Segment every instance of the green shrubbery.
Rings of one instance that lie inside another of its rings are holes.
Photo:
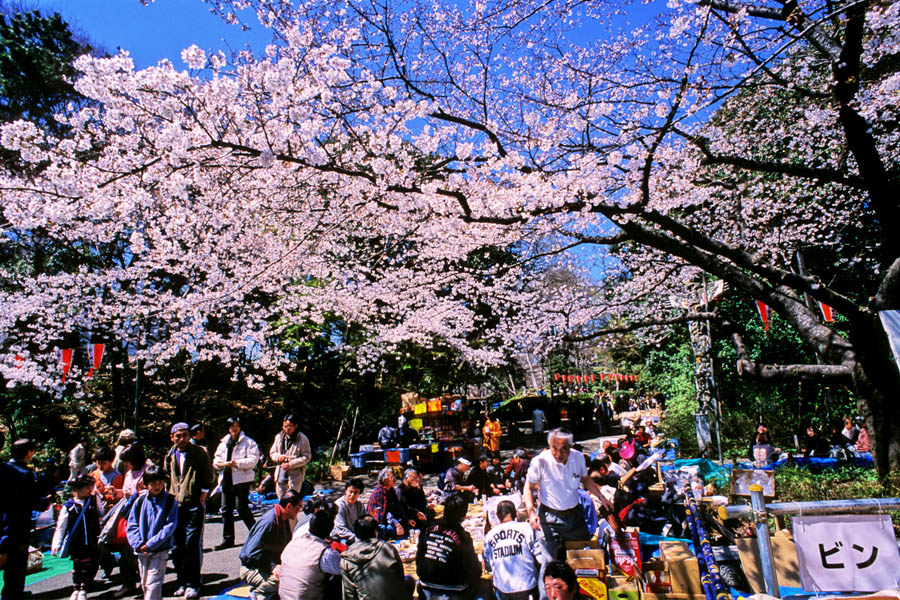
[[[900,496],[900,473],[893,473],[884,480],[880,481],[875,470],[849,466],[814,474],[807,469],[794,466],[785,466],[776,472],[776,491],[778,501],[817,501],[842,499],[892,497]]]

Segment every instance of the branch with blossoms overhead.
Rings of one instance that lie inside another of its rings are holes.
[[[167,63],[136,72],[127,55],[79,61],[78,90],[96,104],[63,116],[72,134],[56,140],[25,121],[4,125],[2,144],[43,169],[33,180],[3,175],[4,216],[17,236],[39,229],[89,255],[110,240],[127,240],[127,260],[33,279],[11,272],[0,322],[6,354],[45,365],[62,330],[102,328],[116,336],[143,335],[142,353],[150,361],[172,360],[175,348],[228,363],[252,350],[260,369],[276,374],[290,359],[271,339],[293,320],[317,322],[334,313],[366,328],[365,341],[347,350],[369,366],[398,343],[441,340],[479,365],[607,328],[672,327],[685,318],[665,306],[701,273],[712,274],[748,297],[770,305],[826,365],[847,374],[866,415],[883,416],[900,376],[886,355],[876,309],[897,305],[895,278],[900,243],[889,228],[897,219],[899,131],[892,117],[900,108],[896,85],[900,7],[875,1],[782,3],[783,11],[759,2],[674,2],[636,27],[624,21],[618,3],[585,3],[575,0],[406,4],[216,0],[211,7],[234,23],[248,4],[276,41],[258,57],[246,50],[229,57],[192,46],[183,53],[187,72]],[[900,431],[885,430],[876,446],[879,466],[900,465]],[[822,322],[805,298],[833,305],[849,328],[840,331]],[[806,377],[828,371],[793,367],[769,372],[743,365],[746,374]],[[794,267],[801,249],[816,259],[805,273]],[[13,379],[40,369],[17,370],[0,360],[3,376]]]

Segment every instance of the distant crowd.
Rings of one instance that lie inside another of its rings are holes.
[[[249,499],[261,453],[258,444],[244,433],[239,417],[228,419],[228,430],[211,453],[204,447],[205,427],[176,422],[170,429],[171,447],[164,453],[145,450],[132,430],[122,430],[113,444],[91,450],[85,438],[68,453],[68,498],[60,507],[50,553],[72,559],[72,600],[84,600],[93,591],[98,572],[117,585],[111,596],[160,599],[170,558],[174,566],[179,598],[200,597],[203,528],[212,490],[221,490],[222,540],[217,549],[235,546],[235,511],[249,532],[240,552],[240,577],[254,599],[408,598],[415,586],[406,576],[392,540],[408,538],[415,542],[419,597],[470,599],[484,568],[493,571],[494,592],[499,600],[522,600],[550,594],[549,583],[537,577],[536,565],[553,563],[562,540],[576,531],[593,534],[604,518],[616,520],[611,502],[599,492],[642,462],[655,433],[650,422],[626,430],[626,435],[590,458],[573,451],[573,435],[557,427],[548,434],[548,449],[534,457],[518,448],[504,465],[499,453],[502,430],[495,414],[486,414],[481,422],[483,454],[472,460],[460,456],[440,477],[439,489],[429,495],[422,489],[420,472],[413,467],[396,474],[392,467],[383,468],[365,502],[365,481],[353,478],[335,503],[314,495],[304,504],[305,469],[312,457],[310,445],[293,414],[285,416],[267,454],[273,470],[255,490],[273,491],[278,502],[256,519]],[[0,561],[5,564],[3,599],[22,598],[32,511],[45,510],[53,497],[53,483],[32,472],[30,464],[37,448],[30,440],[18,440],[11,446],[12,461],[0,469],[1,480],[22,493],[2,496],[2,531],[0,535]],[[493,528],[480,563],[462,523],[469,503],[511,493],[521,493],[526,511],[520,515],[512,502],[500,502],[496,510],[502,526]],[[552,541],[542,557],[536,537]],[[564,562],[551,578],[566,581]],[[397,443],[407,434],[408,426],[400,422]]]

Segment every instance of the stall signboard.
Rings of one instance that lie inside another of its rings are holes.
[[[596,600],[607,600],[607,591],[606,584],[601,580],[596,578],[578,577],[579,591],[581,594]]]
[[[415,419],[411,419],[409,423],[411,428],[417,431],[421,430],[423,426],[423,420],[420,418],[413,418]]]
[[[434,453],[438,453],[440,450],[440,444],[436,443],[433,443],[431,446],[431,452]]]
[[[802,584],[805,591],[849,591],[868,592],[897,587],[900,583],[900,555],[894,533],[891,517],[887,515],[841,515],[832,516],[794,517],[793,524]]]
[[[635,528],[626,528],[611,539],[610,545],[612,560],[624,575],[631,577],[635,577],[641,570],[641,557],[639,539],[639,531]]]
[[[428,409],[426,401],[425,402],[419,403],[414,406],[414,414],[417,415],[425,414],[426,413]]]
[[[441,412],[442,406],[442,402],[440,398],[427,401],[427,412],[431,413],[432,412]]]

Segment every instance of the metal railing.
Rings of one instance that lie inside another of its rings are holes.
[[[795,515],[799,516],[850,513],[880,513],[900,510],[900,498],[883,498],[781,503],[765,504],[762,485],[754,484],[749,487],[751,504],[720,506],[718,510],[720,519],[743,519],[755,524],[760,556],[760,561],[767,594],[780,599],[780,594],[771,543],[768,521],[769,516]]]

